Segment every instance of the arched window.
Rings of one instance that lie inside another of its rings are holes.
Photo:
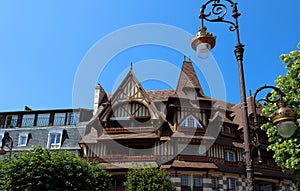
[[[203,129],[203,127],[200,123],[194,116],[191,115],[187,117],[180,125],[180,126],[185,127],[189,127]]]

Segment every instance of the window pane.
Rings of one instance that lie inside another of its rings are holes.
[[[60,140],[61,134],[56,134],[56,142],[54,143],[60,143]]]
[[[56,126],[60,126],[65,124],[66,113],[56,113],[54,114],[54,118],[53,125]]]
[[[185,175],[181,176],[181,186],[189,186],[189,176]]]
[[[193,183],[194,187],[202,187],[202,179],[201,178],[196,176],[196,177],[193,178]]]
[[[217,184],[217,178],[213,178],[211,179],[212,183],[212,188],[215,189],[218,187]]]
[[[191,117],[189,117],[188,120],[188,127],[194,127],[194,119]]]
[[[50,134],[50,144],[56,143],[55,142],[56,134]]]
[[[49,142],[48,144],[49,148],[54,149],[59,149],[61,145],[61,140],[62,132],[58,131],[60,132],[56,132],[50,133]]]
[[[7,128],[16,127],[17,125],[18,115],[8,115],[7,117],[6,115],[5,126]]]
[[[182,122],[180,126],[185,127],[190,127],[199,128],[203,128],[203,127],[195,117],[191,116],[190,115],[187,119]]]
[[[76,125],[79,121],[79,113],[69,113],[68,116],[68,125]]]
[[[38,114],[37,125],[37,126],[42,127],[48,126],[49,124],[50,115],[49,113],[47,114]]]
[[[4,135],[2,132],[0,135],[0,146],[2,146],[2,139]]]
[[[235,180],[231,178],[228,178],[227,181],[227,186],[228,190],[235,190]]]
[[[20,126],[25,127],[32,127],[34,124],[34,119],[35,115],[33,114],[26,114],[24,115],[23,116],[22,121],[22,125]]]
[[[20,138],[20,145],[26,145],[27,139],[27,137],[23,136]]]

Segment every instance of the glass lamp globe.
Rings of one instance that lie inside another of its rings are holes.
[[[276,124],[279,135],[285,138],[287,138],[291,137],[294,133],[296,128],[295,127],[295,123],[292,121],[283,121],[285,122],[281,122],[277,124]]]
[[[279,135],[285,138],[288,138],[294,134],[296,126],[295,125],[296,118],[297,114],[293,109],[286,107],[282,107],[283,103],[281,103],[281,105],[279,109],[273,113],[272,118],[273,124],[276,125]]]
[[[211,45],[208,43],[201,43],[196,47],[196,51],[199,58],[205,59],[209,57],[210,55]]]

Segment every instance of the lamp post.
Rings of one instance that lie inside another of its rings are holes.
[[[6,130],[3,137],[0,149],[0,154],[2,155],[6,154],[6,150],[5,152],[4,147],[5,147],[9,148],[9,152],[10,152],[9,158],[11,158],[12,151],[13,145],[13,141],[8,132]]]
[[[286,107],[286,105],[283,100],[283,96],[284,96],[283,92],[277,87],[273,86],[268,86],[266,85],[259,88],[255,91],[253,99],[254,99],[253,104],[254,121],[253,121],[255,130],[256,128],[257,130],[259,126],[258,121],[258,117],[256,109],[257,109],[256,102],[255,102],[257,94],[263,90],[268,89],[272,89],[277,93],[277,97],[273,97],[272,93],[268,93],[266,97],[261,100],[270,103],[275,103],[277,104],[279,108],[270,116],[272,118],[272,122],[277,128],[279,135],[285,138],[287,138],[293,135],[295,131],[295,123],[297,115],[295,111],[293,109]]]
[[[191,45],[193,49],[197,51],[199,57],[201,57],[210,51],[215,45],[215,39],[217,38],[210,33],[206,31],[206,27],[204,25],[204,20],[211,22],[217,22],[226,23],[230,25],[229,30],[236,33],[237,44],[236,44],[234,52],[235,54],[238,66],[238,71],[240,91],[240,96],[242,119],[243,130],[244,136],[245,155],[246,168],[247,186],[249,191],[254,191],[254,183],[253,170],[250,149],[249,125],[248,118],[247,103],[245,89],[244,71],[243,66],[243,61],[244,45],[240,41],[238,18],[241,15],[238,11],[237,7],[237,3],[230,0],[223,0],[229,3],[232,9],[232,13],[233,21],[228,20],[224,19],[227,13],[227,9],[226,5],[221,3],[220,0],[209,0],[204,4],[203,4],[200,10],[200,14],[199,18],[201,19],[201,26],[198,33],[191,39]],[[207,6],[211,6],[211,10],[206,13],[205,10]]]
[[[252,104],[254,117],[253,121],[254,127],[254,131],[257,138],[257,132],[259,129],[259,116],[257,113],[256,97],[260,91],[267,89],[271,89],[275,91],[277,95],[273,95],[270,91],[265,98],[260,100],[269,103],[275,103],[278,107],[278,109],[270,116],[272,121],[272,125],[276,125],[277,129],[279,135],[284,138],[288,138],[292,136],[294,134],[296,127],[296,123],[297,115],[296,111],[290,108],[288,108],[283,100],[283,96],[284,96],[283,92],[277,87],[271,86],[267,86],[267,85],[259,88],[255,91]],[[300,186],[298,178],[296,178],[296,189],[300,191]],[[299,171],[300,170],[296,170],[295,172],[297,176],[295,177],[300,176]]]

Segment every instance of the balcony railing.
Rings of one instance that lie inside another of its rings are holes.
[[[153,155],[148,155],[134,156],[130,156],[123,154],[108,154],[106,155],[105,155],[101,157],[99,158],[101,158],[105,161],[116,162],[124,162],[141,161],[155,161],[156,159],[157,158]]]

